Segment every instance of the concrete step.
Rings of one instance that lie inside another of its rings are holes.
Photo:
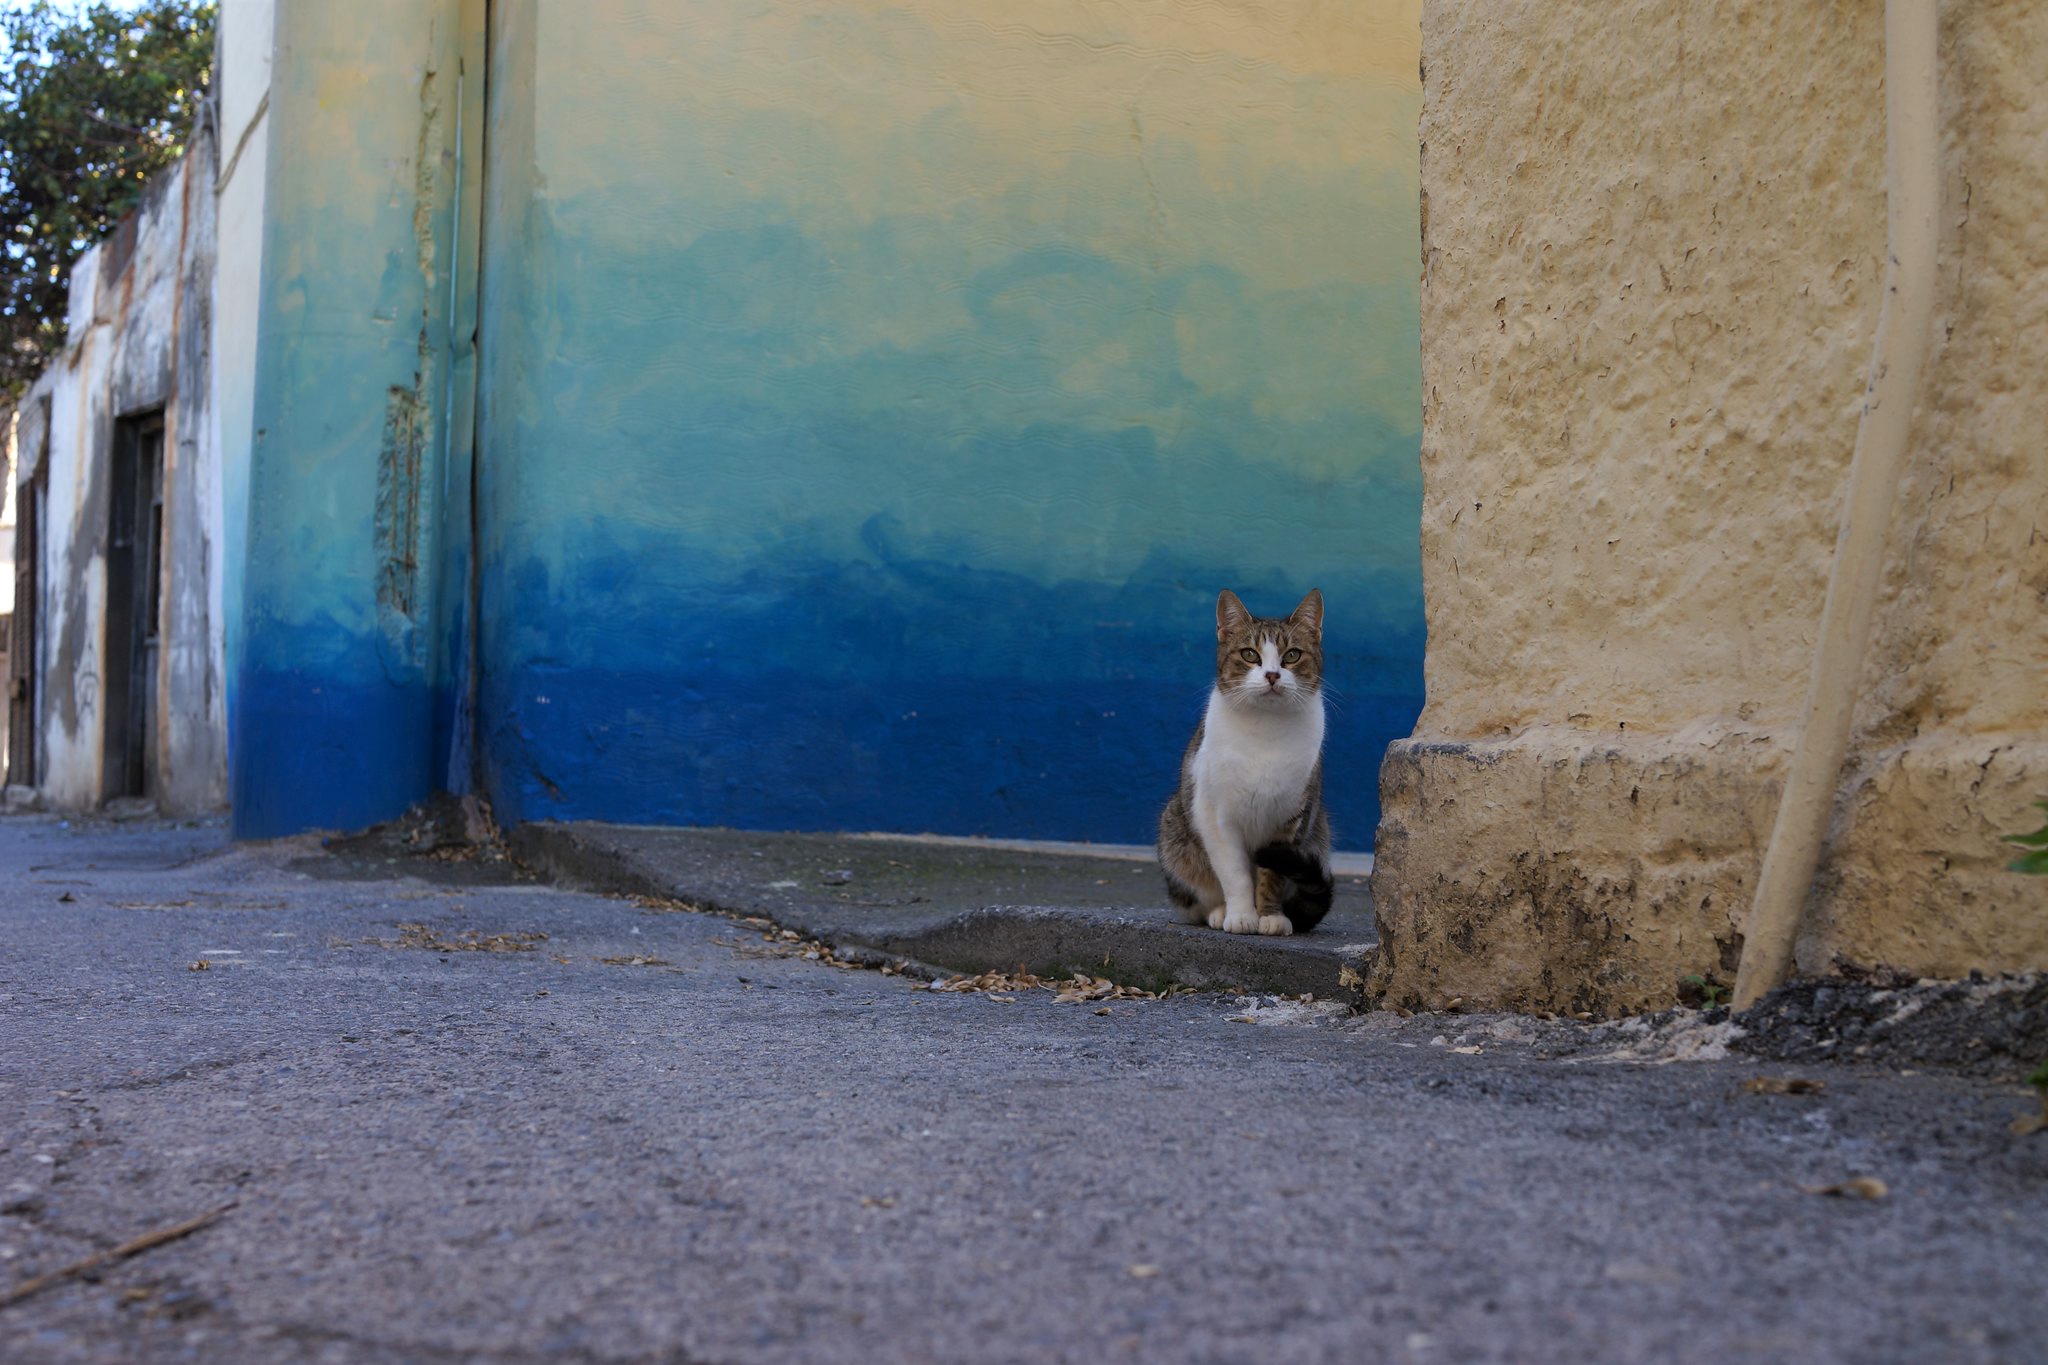
[[[1335,908],[1314,934],[1286,937],[1239,936],[1177,923],[1167,908],[1156,865],[1122,855],[1043,851],[968,841],[539,822],[521,825],[508,836],[515,857],[565,886],[674,899],[713,912],[757,916],[842,949],[864,950],[964,973],[1022,968],[1041,976],[1076,971],[1152,990],[1171,985],[1336,998],[1349,993],[1342,977],[1359,966],[1376,938],[1366,878],[1339,873]]]

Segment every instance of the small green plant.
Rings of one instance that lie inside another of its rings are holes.
[[[1682,1003],[1694,1003],[1696,1008],[1711,1009],[1727,1003],[1731,993],[1731,988],[1710,980],[1701,974],[1690,974],[1680,978]]]
[[[2048,822],[2032,833],[2006,836],[2006,841],[2027,850],[2008,865],[2011,871],[2035,875],[2048,875]],[[2036,808],[2048,816],[2048,798],[2033,803]],[[2048,1084],[2037,1080],[2036,1084]]]
[[[2026,1115],[2014,1120],[2010,1130],[2017,1136],[2028,1136],[2038,1132],[2048,1131],[2048,1062],[2044,1062],[2027,1079],[2027,1084],[2036,1088],[2041,1104],[2041,1113],[2036,1115]]]

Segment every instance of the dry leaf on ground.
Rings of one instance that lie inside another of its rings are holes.
[[[636,905],[645,910],[661,913],[701,913],[700,907],[693,904],[673,897],[649,895],[634,895],[630,899]]]
[[[1014,972],[986,972],[975,975],[961,975],[930,983],[924,989],[945,993],[996,992],[1009,993],[1033,990],[1055,991],[1056,1003],[1093,1003],[1109,1000],[1162,998],[1162,993],[1119,984],[1107,979],[1077,973],[1065,979],[1044,978],[1020,968]]]
[[[437,952],[486,952],[499,953],[535,951],[538,944],[547,940],[548,935],[538,931],[515,931],[486,934],[476,930],[464,930],[451,937],[420,923],[400,923],[398,927],[401,936],[396,940],[363,939],[365,946],[423,950]]]
[[[1802,1185],[1798,1188],[1808,1193],[1834,1197],[1855,1198],[1876,1201],[1884,1198],[1889,1194],[1888,1186],[1881,1179],[1865,1176],[1825,1185]]]

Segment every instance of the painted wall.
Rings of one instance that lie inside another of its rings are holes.
[[[1376,984],[1395,1002],[1607,1009],[1666,1006],[1686,973],[1730,978],[1804,694],[1878,310],[1885,236],[1882,6],[1831,0],[1704,11],[1678,0],[1644,2],[1620,25],[1605,8],[1491,0],[1431,0],[1424,9],[1424,569],[1429,626],[1428,709],[1388,762],[1375,891],[1387,949]],[[2048,135],[2048,7],[1953,0],[1940,6],[1943,181],[1940,302],[1852,754],[1798,960],[1806,973],[1852,961],[1939,975],[2048,966],[2048,882],[2011,875],[2000,835],[2038,826],[2027,804],[2048,791],[2048,387],[2048,183],[2040,169]]]
[[[467,535],[467,477],[450,481],[458,239],[462,129],[480,126],[463,102],[481,99],[480,83],[464,80],[465,55],[482,37],[482,0],[365,0],[342,7],[316,0],[278,0],[264,144],[263,228],[244,554],[231,717],[234,829],[244,837],[367,824],[396,814],[443,782],[450,681],[441,619],[445,534]]]
[[[231,678],[240,661],[243,571],[247,553],[248,495],[254,435],[253,403],[259,317],[270,77],[273,43],[273,0],[222,0],[219,9],[214,87],[220,153],[216,192],[216,268],[214,301],[213,415],[220,452],[222,536],[211,586],[221,638],[218,643]],[[227,733],[225,708],[232,700],[222,688],[220,727]]]
[[[219,721],[224,685],[214,591],[223,533],[217,435],[211,412],[214,138],[203,119],[183,160],[154,179],[136,212],[74,267],[69,299],[67,344],[23,400],[19,447],[27,456],[15,478],[47,477],[47,521],[43,529],[38,620],[38,768],[40,797],[59,808],[92,808],[105,797],[101,681],[106,671],[106,546],[109,533],[109,465],[116,419],[161,408],[164,417],[163,566],[158,668],[142,685],[155,689],[157,804],[169,814],[214,810],[226,798],[225,736]]]
[[[849,0],[782,5],[494,4],[483,303],[480,731],[490,789],[505,816],[1147,840],[1213,670],[1213,599],[1227,585],[1276,615],[1315,585],[1327,593],[1334,706],[1326,783],[1343,845],[1369,842],[1382,748],[1409,729],[1420,703],[1415,4],[1128,5],[1055,1],[904,6]]]
[[[15,591],[13,564],[17,516],[16,466],[16,412],[11,404],[0,413],[0,615],[12,614]],[[0,649],[6,649],[5,640],[0,640]]]

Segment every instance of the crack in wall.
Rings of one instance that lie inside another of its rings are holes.
[[[383,437],[380,446],[374,527],[378,556],[376,594],[380,612],[409,619],[415,617],[418,597],[421,476],[422,457],[431,417],[418,390],[393,385],[389,390]]]
[[[377,551],[376,600],[388,625],[408,626],[418,620],[421,605],[422,517],[425,454],[433,434],[436,355],[432,332],[432,313],[438,272],[434,220],[441,180],[442,120],[437,69],[428,66],[419,87],[420,120],[414,160],[412,229],[422,291],[415,369],[410,386],[390,386],[379,454],[374,530]]]

